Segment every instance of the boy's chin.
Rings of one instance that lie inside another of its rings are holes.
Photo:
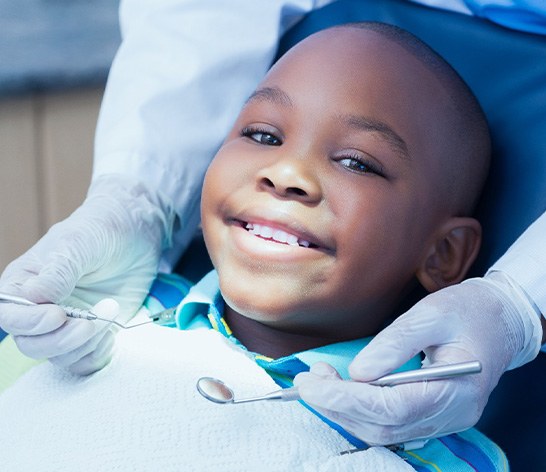
[[[257,270],[253,270],[239,267],[235,269],[229,266],[225,269],[217,268],[221,292],[224,298],[228,297],[250,309],[254,305],[260,311],[268,306],[275,306],[284,299],[302,300],[313,288],[305,279],[297,274],[284,271],[280,273],[265,266]]]
[[[238,291],[228,291],[226,293],[222,292],[223,297],[227,306],[236,314],[272,327],[277,326],[280,328],[286,327],[286,321],[297,308],[287,303],[280,297],[276,297],[271,294],[264,294],[256,296],[256,294],[246,292],[242,293]]]

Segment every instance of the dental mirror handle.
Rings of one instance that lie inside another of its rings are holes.
[[[297,387],[291,387],[289,388],[281,389],[262,396],[257,397],[245,398],[237,400],[238,399],[234,399],[231,403],[236,404],[267,400],[292,401],[300,400],[300,396]]]
[[[469,361],[460,363],[429,367],[386,375],[374,381],[367,383],[377,386],[392,386],[400,384],[457,377],[464,375],[475,374],[481,372],[481,365],[479,361]],[[260,397],[247,398],[235,400],[231,403],[244,403],[265,400],[274,400],[287,401],[300,400],[297,386],[292,388],[281,389]]]
[[[22,297],[7,294],[3,293],[0,293],[0,303],[11,303],[19,305],[29,306],[33,306],[37,304]]]
[[[421,368],[420,369],[396,373],[386,375],[374,381],[368,383],[376,386],[392,386],[405,383],[433,380],[437,380],[445,378],[449,378],[481,372],[481,365],[479,361],[470,361],[460,363]]]

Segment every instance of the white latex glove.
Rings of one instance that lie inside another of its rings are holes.
[[[106,323],[67,318],[62,309],[49,303],[60,303],[81,308],[89,308],[105,297],[112,297],[120,304],[119,321],[125,322],[132,317],[141,304],[156,273],[162,250],[168,246],[174,217],[169,205],[142,185],[119,175],[107,175],[99,178],[91,186],[87,197],[81,207],[65,220],[55,225],[28,251],[9,265],[0,278],[0,291],[23,297],[41,305],[28,307],[9,304],[0,304],[0,328],[14,336],[16,344],[25,355],[38,359],[45,358],[74,372],[84,375],[98,370],[110,361],[115,329]]]
[[[480,417],[491,392],[512,362],[530,343],[535,357],[540,347],[540,327],[538,318],[526,297],[503,274],[493,273],[482,279],[472,279],[429,295],[376,336],[368,346],[359,353],[349,368],[351,377],[359,382],[340,380],[334,368],[324,363],[313,366],[310,373],[300,374],[294,379],[303,400],[359,438],[372,445],[388,445],[419,438],[431,438],[467,429],[475,424]],[[455,379],[407,384],[390,387],[377,387],[362,382],[370,381],[391,372],[422,350],[426,355],[423,365],[437,365],[478,359],[483,369],[480,374],[460,377]],[[526,310],[537,321],[530,339],[521,312]]]

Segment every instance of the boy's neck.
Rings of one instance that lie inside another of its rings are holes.
[[[299,352],[334,343],[341,340],[330,337],[326,337],[293,333],[277,329],[266,325],[241,315],[226,305],[225,307],[224,318],[234,335],[249,351],[258,353],[275,359]]]

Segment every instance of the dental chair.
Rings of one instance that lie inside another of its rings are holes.
[[[486,114],[492,132],[493,152],[491,172],[477,213],[484,230],[483,249],[471,272],[472,277],[482,275],[507,249],[528,226],[546,210],[546,37],[509,30],[479,18],[427,7],[404,0],[339,0],[308,15],[284,36],[279,49],[279,56],[301,39],[318,30],[338,24],[359,21],[378,21],[397,25],[415,34],[443,56],[462,76],[476,95]],[[513,471],[546,471],[546,356],[541,353],[535,361],[505,374],[492,394],[483,416],[476,427],[504,448]]]

